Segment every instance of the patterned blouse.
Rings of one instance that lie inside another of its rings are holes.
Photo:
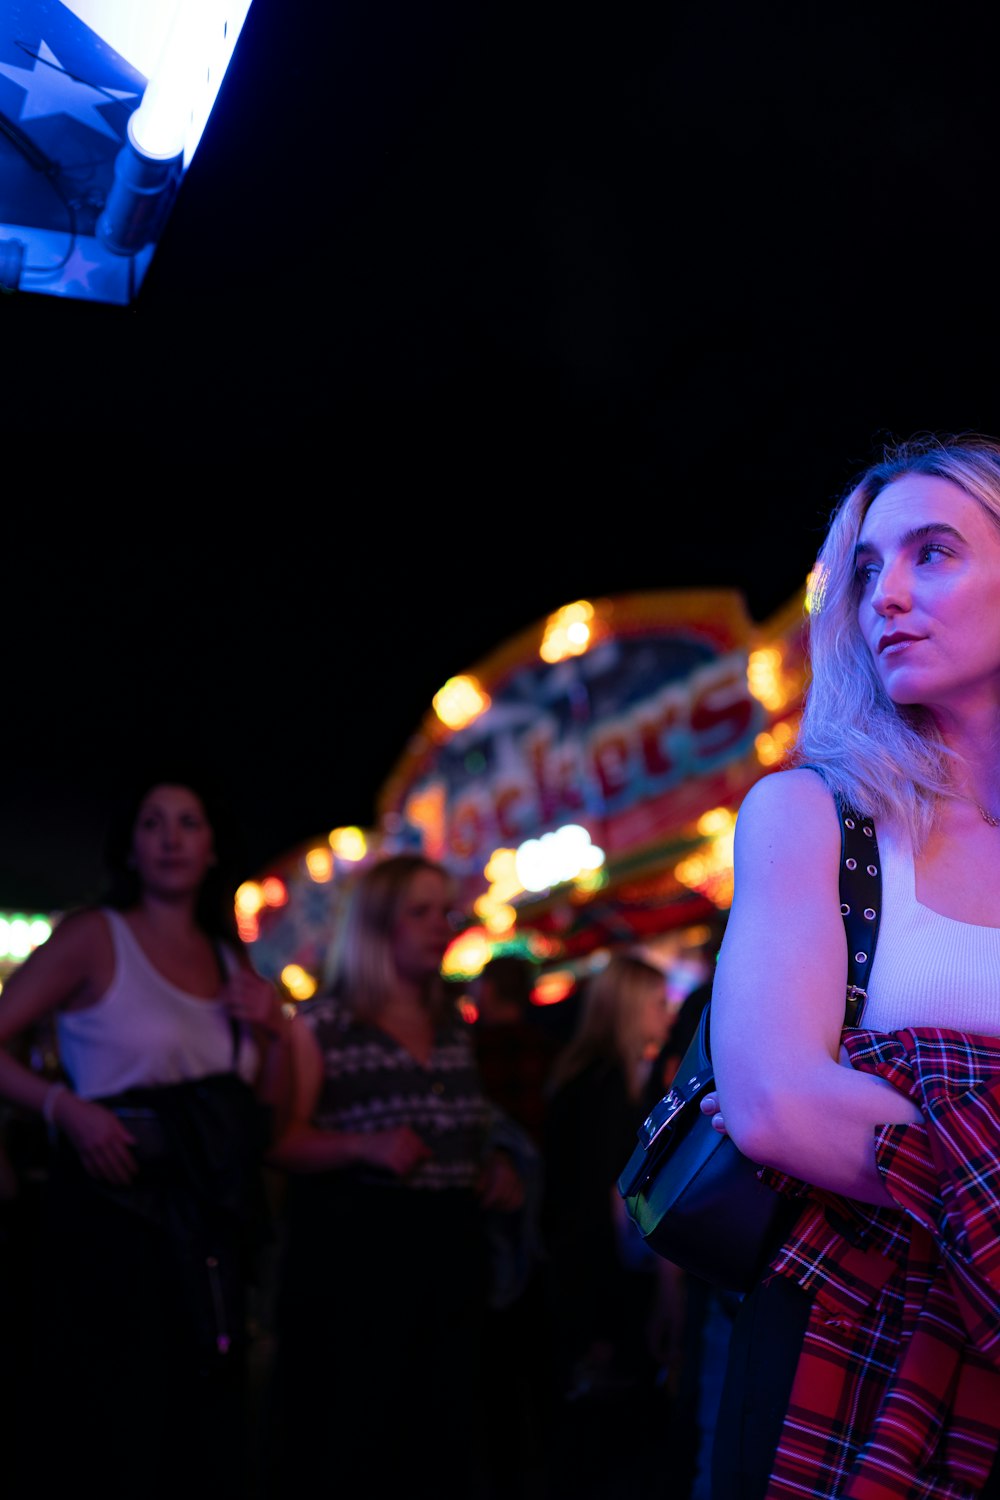
[[[811,1189],[787,1176],[764,1169],[761,1176],[780,1190],[804,1198],[804,1208],[792,1234],[772,1261],[769,1273],[789,1276],[814,1296],[766,1500],[836,1497],[840,1500],[972,1500],[990,1472],[1000,1439],[1000,1039],[932,1027],[880,1033],[858,1028],[843,1033],[852,1067],[884,1077],[919,1104],[925,1118],[920,1125],[883,1125],[875,1131],[876,1162],[898,1209],[877,1207]]]
[[[324,1078],[313,1121],[320,1128],[350,1132],[367,1132],[410,1126],[431,1146],[433,1154],[404,1181],[407,1188],[428,1190],[471,1189],[480,1170],[494,1111],[482,1092],[474,1058],[469,1025],[459,1018],[449,1019],[436,1028],[430,1057],[424,1065],[379,1026],[354,1021],[340,1002],[324,996],[300,1005],[297,1015],[313,1030],[323,1057]],[[355,1172],[356,1180],[399,1186],[398,1179],[366,1167]]]

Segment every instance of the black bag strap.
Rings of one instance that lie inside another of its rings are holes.
[[[845,1009],[845,1025],[859,1026],[867,996],[867,987],[878,934],[881,912],[881,880],[880,859],[873,820],[863,816],[836,797],[841,830],[840,896],[848,947],[848,978]]]
[[[880,859],[873,820],[848,805],[839,793],[833,792],[840,823],[841,847],[839,878],[841,909],[847,939],[848,967],[845,1007],[845,1026],[859,1026],[867,995],[867,986],[876,945],[881,913],[881,880]],[[825,782],[826,776],[821,766],[804,762],[800,768],[814,770]]]
[[[236,1070],[242,1034],[242,1029],[239,1023],[234,1017],[230,1017],[230,1029],[233,1045],[233,1051],[231,1065]],[[212,944],[223,985],[229,980],[229,969],[223,953],[221,941],[213,937]]]

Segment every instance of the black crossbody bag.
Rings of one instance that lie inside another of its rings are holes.
[[[640,1126],[637,1143],[616,1184],[628,1214],[649,1247],[664,1258],[720,1288],[743,1293],[753,1285],[774,1252],[799,1205],[759,1180],[757,1165],[741,1154],[730,1138],[717,1132],[700,1108],[702,1098],[716,1086],[710,1050],[710,1001],[702,1012],[699,1028],[680,1064],[672,1086]],[[848,980],[845,1007],[845,1026],[860,1024],[881,913],[881,878],[874,824],[836,799],[841,828],[840,895],[848,946]]]

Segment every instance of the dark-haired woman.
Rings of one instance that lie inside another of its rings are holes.
[[[126,801],[108,836],[111,889],[102,905],[70,912],[12,976],[0,996],[0,1094],[22,1110],[41,1114],[52,1136],[51,1162],[40,1230],[35,1402],[40,1424],[29,1463],[43,1462],[53,1486],[96,1487],[103,1496],[242,1493],[247,1479],[245,1280],[252,1268],[268,1111],[279,1106],[286,1072],[285,1020],[277,990],[255,972],[235,931],[221,817],[214,822],[211,798],[194,778],[171,771],[146,781]],[[12,1048],[18,1037],[53,1021],[61,1073],[53,1080],[25,1066]]]

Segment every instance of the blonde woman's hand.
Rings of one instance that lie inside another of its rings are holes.
[[[128,1185],[136,1175],[137,1166],[132,1149],[136,1139],[112,1111],[95,1102],[82,1099],[68,1090],[58,1095],[52,1117],[54,1122],[68,1138],[75,1149],[85,1170],[92,1176],[119,1185]]]
[[[700,1104],[701,1113],[710,1117],[713,1128],[723,1135],[728,1134],[723,1115],[720,1109],[718,1097],[716,1093],[708,1093],[703,1098]]]
[[[396,1128],[372,1132],[363,1136],[360,1154],[370,1164],[402,1178],[409,1176],[420,1164],[432,1155],[431,1149],[420,1135],[408,1125]]]
[[[514,1212],[523,1206],[525,1195],[524,1183],[509,1154],[501,1150],[495,1150],[486,1158],[477,1183],[477,1188],[482,1206],[488,1209],[496,1209],[502,1212]]]

